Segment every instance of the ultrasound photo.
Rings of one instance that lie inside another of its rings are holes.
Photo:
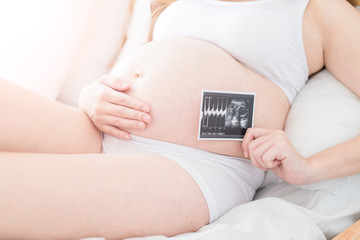
[[[204,90],[202,94],[199,129],[199,140],[243,140],[247,128],[249,128],[253,126],[255,99],[255,94],[253,93],[232,92],[224,91],[206,91]]]

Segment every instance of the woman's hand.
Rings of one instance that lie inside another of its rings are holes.
[[[253,164],[257,167],[265,171],[269,169],[276,175],[285,181],[297,185],[312,183],[312,170],[309,160],[301,156],[292,145],[284,132],[280,130],[273,130],[258,128],[249,128],[247,130],[242,144],[244,152],[246,158],[250,158]]]
[[[147,104],[124,93],[126,91],[130,88],[129,82],[106,75],[104,75],[98,80],[84,88],[81,93],[79,99],[79,107],[87,114],[98,129],[113,136],[123,139],[129,139],[130,136],[126,129],[146,129],[147,124],[151,123],[150,108]]]

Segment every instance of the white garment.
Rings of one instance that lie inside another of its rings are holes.
[[[308,81],[309,72],[302,37],[302,25],[304,12],[309,0],[263,0],[239,2],[232,2],[208,0],[178,0],[171,4],[161,13],[154,26],[153,36],[154,40],[171,37],[188,37],[207,41],[214,44],[223,49],[247,67],[275,83],[281,88],[291,104],[301,88]]]
[[[212,222],[228,211],[232,208],[240,204],[246,203],[252,200],[257,189],[263,181],[264,177],[264,172],[252,165],[249,160],[221,155],[181,145],[164,142],[140,137],[132,136],[130,140],[123,140],[104,134],[103,139],[103,153],[139,153],[154,154],[166,157],[175,162],[187,171],[193,178],[201,190],[207,202],[210,215],[210,222]]]

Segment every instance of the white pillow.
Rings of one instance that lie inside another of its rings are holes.
[[[292,106],[285,125],[285,130],[292,143],[303,156],[307,157],[326,148],[340,143],[350,139],[360,134],[360,99],[346,87],[330,73],[326,69],[313,76],[300,92]]]
[[[285,132],[294,146],[304,157],[308,157],[320,151],[335,145],[346,141],[360,134],[360,99],[352,92],[331,74],[328,70],[324,69],[311,77],[307,84],[302,88],[295,100],[289,112],[285,125]],[[337,179],[322,182],[306,186],[301,186],[301,188],[314,189],[321,189],[332,185],[339,181],[343,180]],[[270,171],[268,171],[263,186],[267,186],[280,183],[282,180],[278,178]]]

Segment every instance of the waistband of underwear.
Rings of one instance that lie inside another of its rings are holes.
[[[188,154],[205,156],[210,157],[215,157],[216,159],[223,158],[236,160],[249,161],[248,159],[224,155],[203,150],[179,144],[172,143],[158,140],[131,135],[131,139],[132,139],[138,143],[136,144],[141,144],[141,145],[154,148],[155,147],[161,149],[162,151],[167,150],[165,151],[170,152],[182,154]],[[126,141],[130,141],[128,140],[123,140]]]

